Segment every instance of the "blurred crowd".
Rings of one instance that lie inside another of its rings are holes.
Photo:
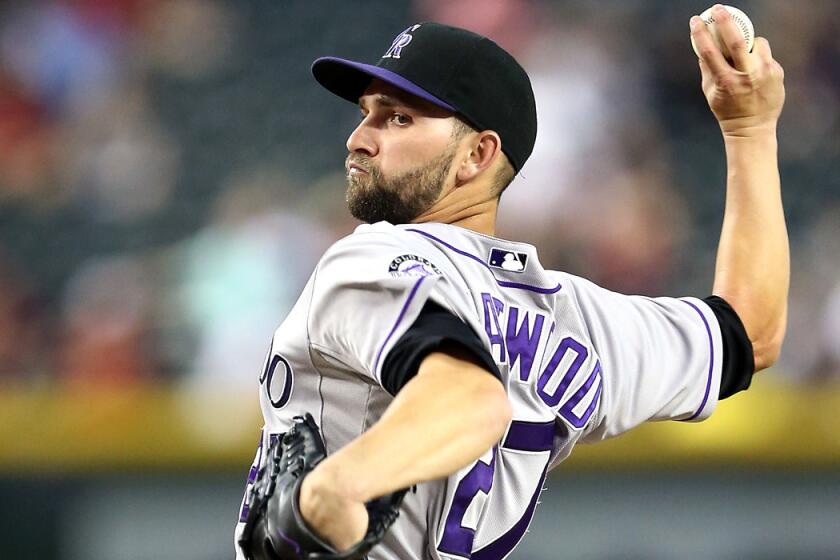
[[[709,295],[723,206],[725,170],[721,137],[699,89],[699,71],[688,40],[688,17],[705,9],[705,2],[620,0],[609,1],[441,0],[345,2],[181,0],[14,0],[0,3],[0,385],[128,385],[161,381],[251,390],[274,329],[293,304],[323,250],[357,225],[344,209],[343,144],[357,111],[316,87],[307,66],[319,54],[335,54],[373,59],[413,20],[438,20],[489,35],[515,55],[530,73],[537,98],[540,129],[534,155],[502,199],[498,236],[536,244],[544,265],[581,275],[617,291],[655,295]],[[833,0],[740,2],[786,69],[787,102],[780,129],[781,170],[794,258],[788,338],[775,374],[809,383],[840,376],[840,47],[840,11]]]

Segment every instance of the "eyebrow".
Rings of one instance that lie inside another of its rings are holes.
[[[374,96],[375,104],[384,107],[388,108],[392,108],[397,106],[401,106],[410,107],[408,104],[394,97],[384,94],[379,93]],[[364,98],[360,98],[359,104],[360,108],[364,109],[365,105]]]

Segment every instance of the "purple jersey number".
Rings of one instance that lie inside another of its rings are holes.
[[[501,451],[494,447],[492,458],[489,464],[478,461],[461,481],[456,489],[451,506],[444,525],[444,532],[438,547],[440,552],[461,557],[482,560],[491,560],[501,558],[508,554],[524,536],[534,512],[539,494],[542,488],[550,454],[545,456],[545,466],[539,481],[523,516],[505,534],[476,552],[472,552],[475,530],[462,525],[465,513],[479,491],[489,494],[492,488],[497,454]],[[537,423],[513,421],[501,449],[536,452],[551,450],[555,431],[555,422]]]
[[[259,383],[263,386],[269,401],[274,408],[280,409],[287,405],[290,399],[292,393],[294,378],[292,367],[287,359],[279,354],[273,352],[273,340],[269,352],[269,358],[259,379]],[[279,392],[279,396],[275,394]]]
[[[546,461],[539,482],[523,516],[502,536],[473,553],[475,530],[463,526],[464,515],[479,491],[489,494],[492,488],[497,454],[501,450],[494,448],[490,464],[478,461],[457,486],[444,526],[444,532],[438,547],[440,552],[475,560],[495,560],[505,557],[518,543],[526,531],[534,512],[539,494],[546,475],[550,454],[546,454]],[[564,401],[567,392],[578,376],[589,354],[588,348],[573,338],[563,338],[536,382],[537,394],[546,405],[556,410],[559,416],[576,428],[583,428],[594,412],[602,389],[600,362],[596,360],[594,367],[580,387]],[[554,422],[540,423],[513,421],[501,449],[536,452],[541,451],[548,452],[552,450],[555,427]],[[588,407],[578,415],[575,411],[597,382],[597,388]],[[574,353],[571,362],[565,371],[556,370],[568,352]],[[548,388],[554,375],[562,375],[556,388],[549,393]]]

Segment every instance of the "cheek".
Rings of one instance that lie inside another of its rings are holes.
[[[450,142],[450,134],[423,135],[419,134],[394,139],[385,149],[380,149],[380,168],[387,177],[415,169],[426,164],[442,154],[448,147]]]

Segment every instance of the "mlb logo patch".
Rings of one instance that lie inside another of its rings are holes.
[[[490,254],[488,264],[493,267],[513,272],[522,272],[526,269],[528,255],[526,253],[516,252],[506,250],[498,248],[492,248]]]

